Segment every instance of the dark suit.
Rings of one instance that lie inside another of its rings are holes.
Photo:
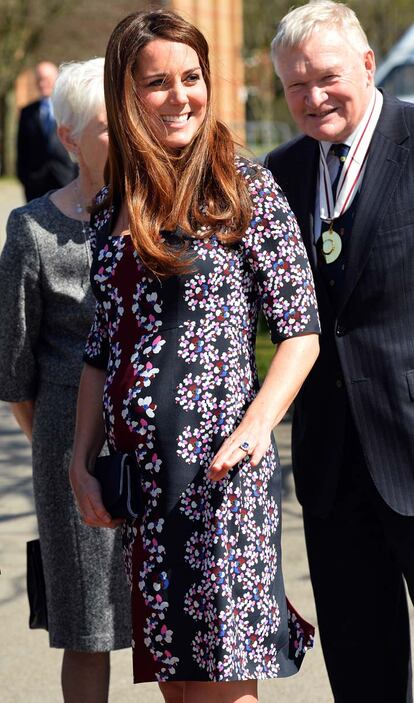
[[[50,190],[62,187],[68,183],[75,177],[77,170],[57,136],[55,127],[47,134],[41,122],[40,109],[41,101],[35,101],[21,110],[18,131],[17,156],[17,174],[24,187],[27,201],[41,196]]]
[[[304,135],[268,154],[266,163],[285,192],[300,225],[314,271],[322,328],[320,355],[296,401],[292,436],[293,466],[298,497],[303,506],[308,552],[324,652],[336,701],[348,703],[388,700],[394,703],[410,700],[408,620],[402,577],[404,573],[413,599],[414,595],[414,106],[384,96],[384,106],[372,140],[347,247],[344,282],[338,302],[334,304],[316,262],[313,228],[319,147],[316,141]],[[355,680],[365,679],[355,691]],[[357,644],[362,627],[366,635]]]

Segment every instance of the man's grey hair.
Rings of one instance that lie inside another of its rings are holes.
[[[53,106],[54,115],[58,126],[64,125],[69,129],[72,137],[78,138],[92,118],[105,108],[104,85],[103,77],[104,69],[104,58],[95,58],[86,61],[65,63],[60,66],[58,75],[51,98]]]
[[[310,37],[313,33],[321,28],[335,29],[341,33],[346,41],[357,51],[363,53],[370,49],[367,37],[354,11],[342,3],[331,0],[311,0],[307,4],[294,9],[284,16],[278,26],[276,34],[271,44],[271,53],[276,73],[278,72],[277,63],[278,51],[285,48],[291,48],[299,46]]]

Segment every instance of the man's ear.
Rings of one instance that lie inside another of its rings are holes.
[[[374,51],[370,49],[365,52],[364,57],[364,63],[368,78],[368,84],[372,84],[374,82],[374,78],[376,66]]]
[[[69,153],[77,157],[79,153],[79,149],[77,140],[73,137],[69,128],[66,125],[62,125],[57,128],[57,134],[59,138],[63,145]]]

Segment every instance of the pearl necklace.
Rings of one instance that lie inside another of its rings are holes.
[[[89,267],[91,267],[92,260],[91,259],[91,252],[89,239],[90,229],[88,220],[86,220],[82,217],[80,221],[82,226],[82,232],[86,251],[88,263]],[[75,205],[75,210],[77,214],[82,216],[86,211],[85,207],[81,202],[81,196],[79,186],[77,181],[73,181],[76,198]]]

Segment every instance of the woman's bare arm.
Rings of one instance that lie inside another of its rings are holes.
[[[113,520],[103,505],[99,483],[90,473],[104,443],[105,437],[102,403],[106,371],[85,364],[81,377],[78,397],[76,425],[72,459],[70,469],[70,481],[84,522],[92,526],[116,527],[123,520]]]
[[[13,402],[10,403],[10,407],[13,415],[17,423],[31,444],[32,438],[32,434],[34,411],[34,400],[25,400],[27,401]]]
[[[225,440],[222,446],[213,459],[210,466],[210,479],[217,480],[223,478],[233,466],[246,456],[246,452],[239,448],[243,442],[248,442],[251,466],[255,466],[259,463],[269,446],[273,429],[281,420],[296,396],[302,384],[318,356],[319,348],[318,334],[309,334],[285,340],[279,344],[261,388],[256,397],[247,410],[241,422],[233,433]]]

